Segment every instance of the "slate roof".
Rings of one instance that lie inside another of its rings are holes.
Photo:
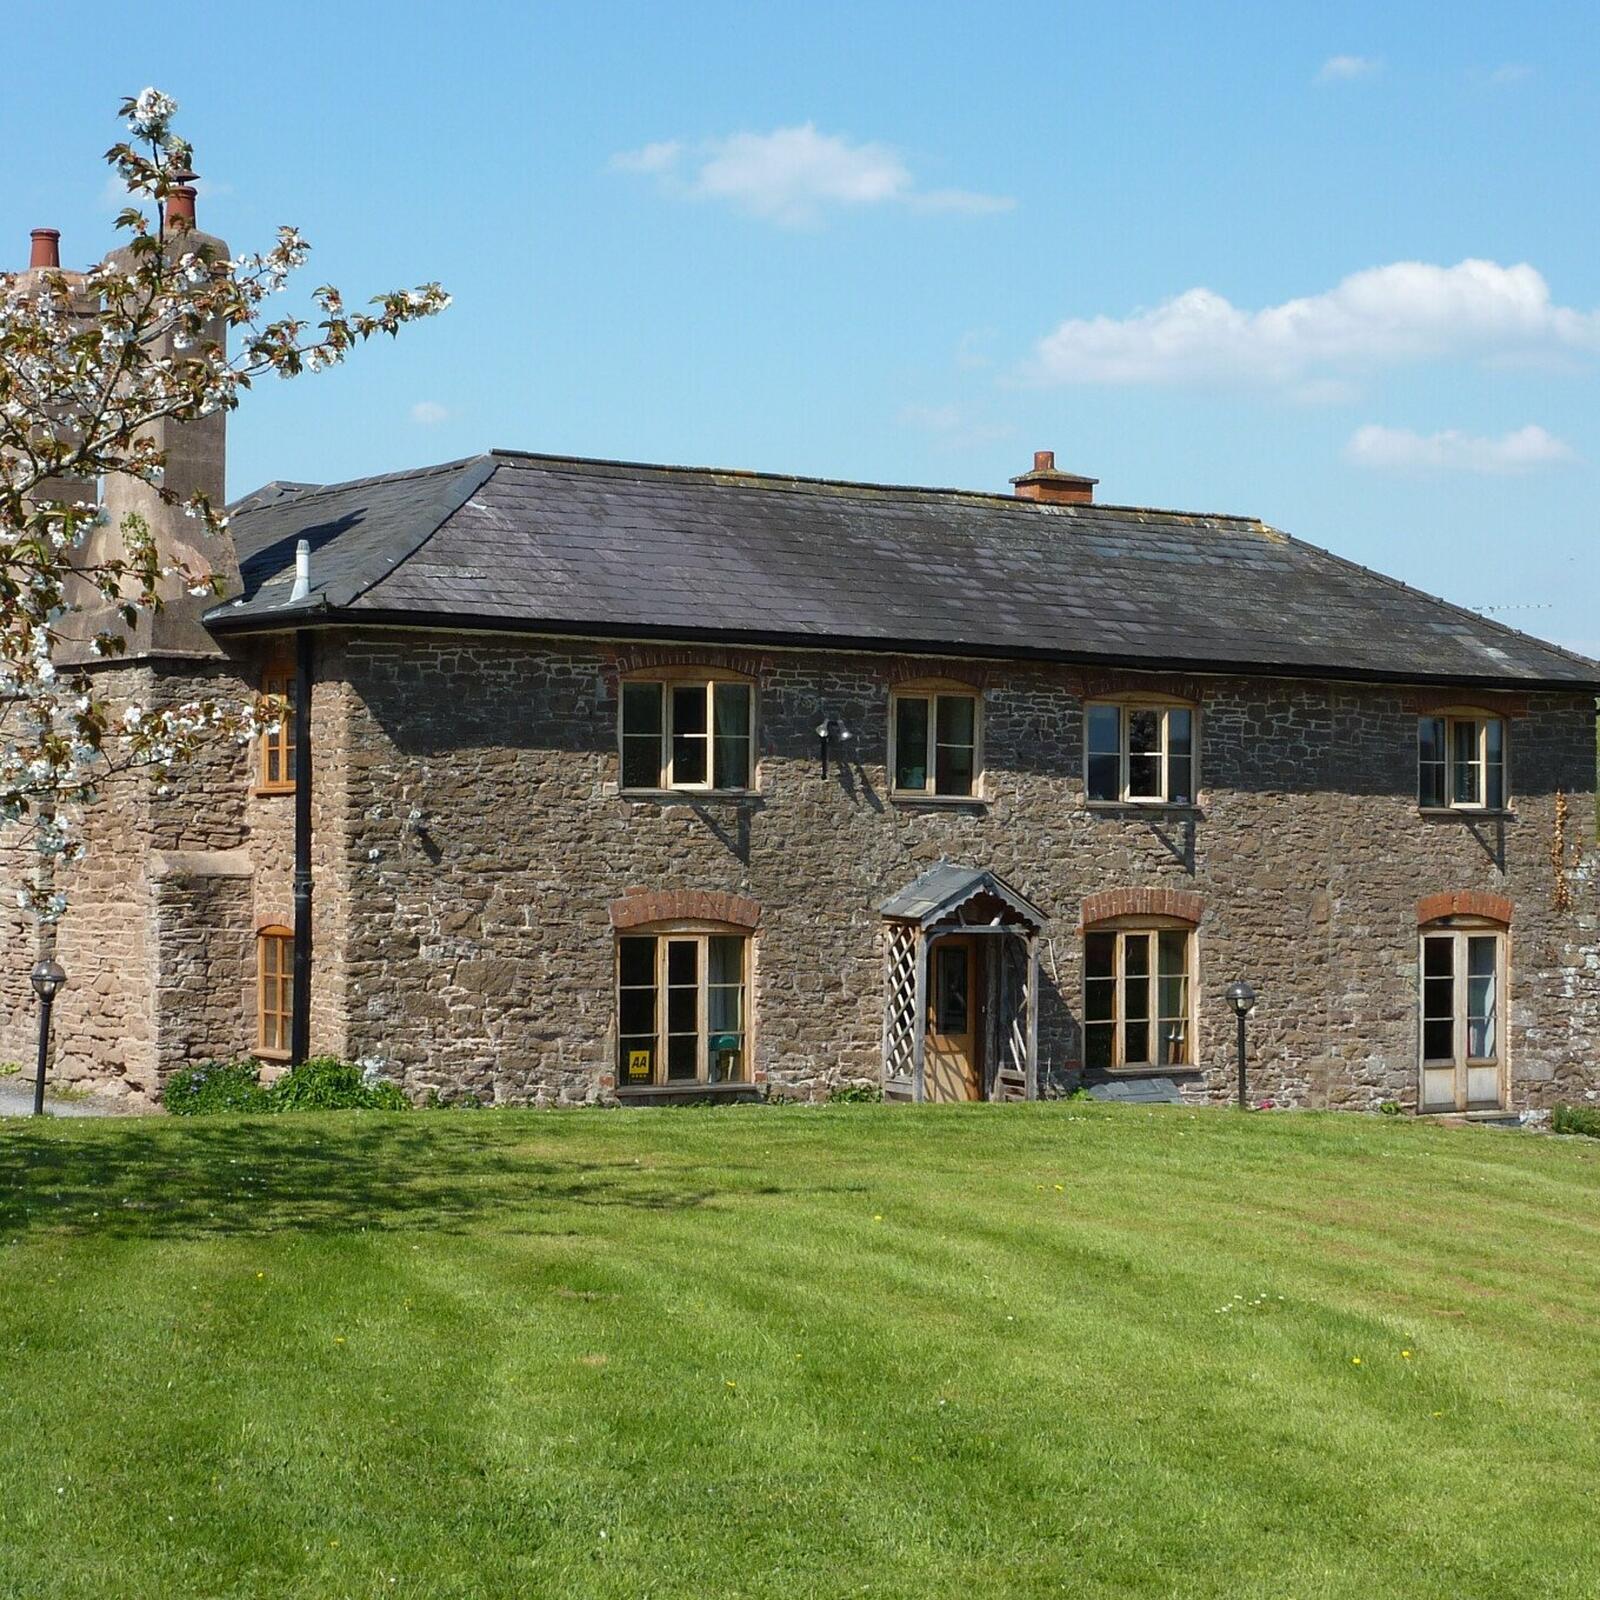
[[[879,909],[884,917],[920,923],[925,927],[965,904],[980,893],[989,893],[1009,905],[1036,930],[1044,929],[1047,920],[1040,910],[993,872],[942,860],[921,874],[911,883],[884,902]]]
[[[1374,573],[1251,518],[1102,505],[1050,505],[999,495],[493,452],[459,462],[327,486],[272,484],[235,505],[233,524],[244,576],[244,595],[207,613],[217,632],[326,622],[435,624],[598,636],[829,645],[842,648],[1457,683],[1600,688],[1600,664]],[[289,605],[296,539],[311,542],[312,595],[306,603]]]

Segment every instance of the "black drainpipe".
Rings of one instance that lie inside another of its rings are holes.
[[[294,773],[295,795],[293,898],[294,922],[291,1021],[291,1066],[303,1063],[309,1054],[312,936],[312,788],[311,709],[314,674],[313,634],[303,629],[296,632],[295,722]]]

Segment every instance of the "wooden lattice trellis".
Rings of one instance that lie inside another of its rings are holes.
[[[921,1039],[922,1010],[921,954],[922,942],[920,929],[912,923],[892,922],[887,925],[885,965],[885,1005],[883,1035],[883,1068],[886,1093],[898,1088],[904,1093],[914,1093]]]

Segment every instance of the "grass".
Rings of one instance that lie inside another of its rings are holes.
[[[1585,1596],[1600,1592],[1600,1148],[1591,1142],[1368,1119],[1072,1105],[1026,1107],[284,1116],[258,1119],[19,1123],[0,1132],[0,1596],[71,1597],[907,1596]]]

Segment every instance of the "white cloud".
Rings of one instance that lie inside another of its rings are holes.
[[[853,143],[839,136],[821,133],[810,122],[765,133],[740,133],[687,146],[680,141],[663,141],[612,156],[612,169],[655,176],[669,193],[729,203],[749,214],[790,227],[814,223],[829,209],[896,203],[919,211],[978,215],[1008,209],[1014,202],[1008,198],[956,189],[919,190],[901,155],[891,146],[874,142]]]
[[[613,169],[638,173],[660,173],[670,170],[677,162],[683,151],[683,145],[678,141],[661,141],[648,144],[635,151],[621,152],[612,157],[610,164]]]
[[[954,404],[931,405],[908,404],[901,409],[896,419],[901,425],[929,433],[946,445],[963,448],[989,443],[1010,437],[1014,431],[1010,425],[990,422],[973,417]]]
[[[1320,380],[1392,365],[1449,358],[1507,361],[1600,350],[1600,314],[1555,305],[1544,277],[1528,263],[1504,267],[1493,261],[1467,260],[1450,267],[1418,262],[1393,263],[1353,274],[1328,291],[1251,312],[1200,286],[1127,318],[1068,319],[1037,343],[1031,365],[1034,378],[1044,382],[1118,384],[1262,384],[1287,387],[1314,398]]]
[[[1529,80],[1533,75],[1534,69],[1528,65],[1516,63],[1507,63],[1496,68],[1488,74],[1488,80],[1492,85],[1501,86],[1515,85]]]
[[[1337,54],[1324,61],[1317,74],[1317,81],[1322,83],[1345,82],[1375,75],[1383,69],[1382,59],[1348,54]]]
[[[431,400],[424,400],[416,403],[410,408],[410,417],[414,423],[424,426],[432,426],[444,422],[450,415],[449,410],[443,405]]]
[[[1370,424],[1357,429],[1345,446],[1346,459],[1357,465],[1378,470],[1462,472],[1491,475],[1519,474],[1575,460],[1575,454],[1570,446],[1538,425],[1529,425],[1497,437],[1470,435],[1454,429],[1423,435],[1413,431]]]

